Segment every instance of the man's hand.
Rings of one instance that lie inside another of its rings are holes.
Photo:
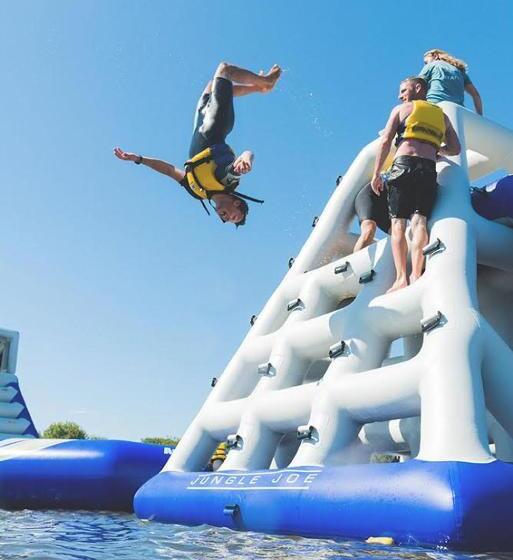
[[[241,174],[245,174],[251,171],[252,167],[252,161],[253,157],[251,152],[244,152],[233,162],[233,169],[236,173]]]
[[[124,152],[121,148],[117,147],[115,147],[113,151],[114,151],[114,155],[118,158],[125,161],[134,161],[138,160],[140,156],[137,154],[132,153],[128,152]]]
[[[380,196],[381,192],[382,192],[384,187],[383,180],[381,176],[382,175],[374,175],[371,182],[371,187],[374,193],[378,196]]]
[[[122,160],[135,162],[143,165],[160,173],[170,177],[181,184],[186,175],[185,170],[176,167],[168,162],[154,158],[144,157],[144,159],[141,155],[128,152],[124,152],[121,148],[115,147],[113,151],[116,157]]]

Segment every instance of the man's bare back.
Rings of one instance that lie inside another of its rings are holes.
[[[437,149],[432,144],[414,139],[403,139],[397,149],[395,156],[395,158],[402,156],[416,156],[432,160],[436,160]],[[411,114],[414,108],[413,102],[407,102],[397,107],[399,123],[404,122]]]

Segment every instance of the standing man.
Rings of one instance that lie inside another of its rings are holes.
[[[194,123],[193,135],[189,151],[189,159],[185,164],[185,169],[178,168],[167,162],[124,151],[117,147],[113,151],[119,159],[144,165],[175,180],[192,196],[200,201],[208,213],[204,200],[213,203],[216,212],[223,222],[229,222],[239,226],[244,224],[249,209],[245,199],[261,203],[262,201],[236,192],[241,176],[252,170],[254,154],[248,150],[243,152],[237,157],[225,140],[233,128],[235,120],[233,98],[251,93],[266,93],[272,90],[281,74],[280,66],[275,65],[265,74],[258,74],[223,62],[218,66],[212,81],[208,83],[198,102]]]
[[[411,252],[412,268],[409,280],[412,284],[422,275],[424,263],[423,248],[428,243],[427,222],[435,203],[437,191],[436,155],[454,156],[460,153],[460,144],[456,133],[450,121],[441,108],[426,101],[427,83],[420,77],[408,77],[400,83],[399,98],[403,103],[395,107],[392,111],[383,134],[375,165],[371,186],[376,195],[381,195],[384,186],[381,171],[395,137],[397,150],[387,181],[389,210],[391,221],[392,252],[396,271],[396,279],[388,293],[408,286],[407,270],[407,245],[405,234],[407,219],[411,220],[412,242]],[[445,137],[445,146],[441,145]]]

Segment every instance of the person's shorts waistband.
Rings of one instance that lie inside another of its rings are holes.
[[[395,164],[406,165],[411,168],[420,168],[429,171],[436,171],[436,162],[433,160],[416,156],[403,155],[395,158],[393,163]]]

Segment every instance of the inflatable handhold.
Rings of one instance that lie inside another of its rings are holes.
[[[336,266],[334,270],[335,275],[336,274],[339,274],[347,271],[350,265],[351,264],[347,261],[341,265]]]

